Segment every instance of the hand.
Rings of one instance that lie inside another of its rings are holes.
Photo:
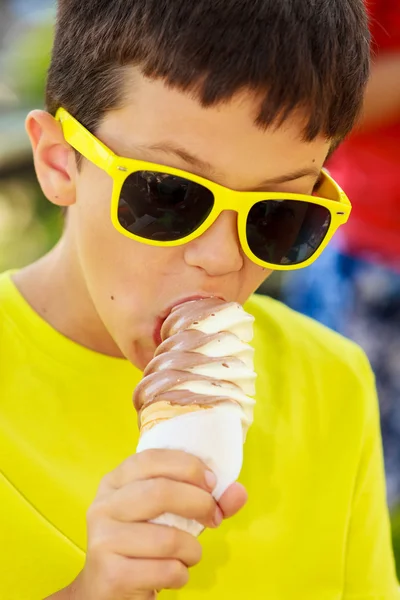
[[[174,528],[148,523],[153,519],[167,512],[198,521],[206,527],[217,528],[223,519],[234,515],[245,504],[247,497],[245,490],[240,484],[235,484],[228,489],[217,505],[210,492],[215,488],[215,477],[199,459],[184,452],[168,450],[149,450],[133,456],[102,480],[97,496],[87,514],[88,538],[87,560],[84,569],[70,589],[70,595],[57,595],[53,598],[72,598],[80,600],[153,600],[156,596],[154,590],[182,588],[189,580],[188,569],[200,562],[202,550],[199,541],[189,534]]]

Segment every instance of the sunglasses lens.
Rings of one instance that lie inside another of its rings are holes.
[[[325,238],[331,222],[331,216],[328,209],[313,203],[293,200],[271,201],[258,202],[252,207],[247,218],[247,238],[250,249],[259,259],[272,264],[281,265],[297,265],[309,259],[319,247]]]
[[[128,176],[123,185],[119,199],[118,212],[118,221],[124,229],[142,238],[157,241],[170,241],[182,239],[195,231],[206,219],[212,210],[214,199],[212,192],[203,186],[184,178],[161,172],[139,171]]]

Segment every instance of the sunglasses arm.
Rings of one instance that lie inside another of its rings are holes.
[[[63,132],[65,140],[79,153],[85,158],[101,169],[109,173],[114,170],[118,156],[113,152],[104,144],[93,135],[84,127],[71,115],[65,109],[59,108],[55,116],[56,120],[60,122]]]

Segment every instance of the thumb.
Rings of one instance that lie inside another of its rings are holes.
[[[225,519],[231,517],[241,510],[246,503],[248,498],[247,492],[243,486],[237,482],[229,487],[224,493],[220,499],[218,503],[222,511]]]

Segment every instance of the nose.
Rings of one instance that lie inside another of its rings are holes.
[[[233,211],[223,211],[210,228],[198,238],[189,243],[185,246],[184,257],[187,264],[191,266],[195,266],[205,271],[208,275],[216,277],[240,271],[243,266],[244,260],[243,254],[238,237],[237,226],[237,213]]]

